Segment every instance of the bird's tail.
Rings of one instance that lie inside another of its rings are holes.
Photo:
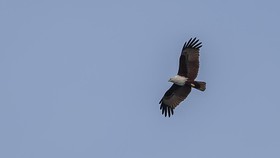
[[[194,81],[191,85],[192,87],[197,89],[201,91],[205,91],[206,87],[206,82],[198,81]]]

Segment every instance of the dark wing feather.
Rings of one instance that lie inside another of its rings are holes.
[[[197,77],[199,68],[199,50],[202,46],[198,39],[194,38],[194,39],[191,38],[188,42],[184,44],[181,54],[179,62],[179,66],[178,75],[186,77],[191,81],[192,81]]]
[[[188,75],[187,70],[187,65],[186,60],[187,60],[185,56],[186,55],[181,55],[179,61],[179,69],[177,74],[181,76],[187,77],[187,73]]]
[[[160,109],[162,110],[162,114],[164,114],[166,118],[167,115],[167,113],[170,118],[171,114],[173,115],[175,107],[177,107],[188,95],[191,91],[191,87],[188,85],[181,86],[174,84],[167,90],[167,91],[164,95],[160,102],[159,103],[161,104]]]

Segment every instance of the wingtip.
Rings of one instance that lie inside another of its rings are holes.
[[[186,47],[184,44],[184,48],[189,48],[198,49],[202,47],[201,43],[202,45],[202,42],[199,42],[199,38],[198,40],[196,36],[195,38],[190,38],[190,39],[187,44]]]
[[[198,49],[202,47],[201,43],[202,45],[202,42],[197,43],[196,45],[192,46],[197,49]]]
[[[192,38],[189,38],[191,39],[187,42],[186,46],[188,46],[192,40]]]
[[[163,102],[160,107],[161,108],[159,109],[163,111],[161,112],[163,116],[164,115],[166,118],[168,116],[169,117],[174,114],[174,108],[169,107],[169,106],[164,104]]]

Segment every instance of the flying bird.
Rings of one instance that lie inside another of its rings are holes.
[[[173,84],[166,92],[162,98],[159,103],[160,104],[160,110],[162,110],[162,114],[166,116],[168,115],[169,117],[174,114],[174,109],[183,101],[183,99],[184,101],[191,91],[192,87],[201,91],[205,91],[206,87],[206,83],[201,81],[195,81],[196,78],[198,74],[199,66],[199,50],[202,46],[198,39],[194,38],[193,40],[192,38],[187,42],[185,42],[183,47],[181,53],[179,61],[179,68],[178,72],[176,76],[169,79],[169,82],[172,82]]]

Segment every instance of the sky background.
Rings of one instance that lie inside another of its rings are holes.
[[[280,2],[276,0],[239,0],[233,1],[211,0],[197,0],[193,1],[181,0],[169,1],[163,0],[121,1],[105,0],[78,0],[40,0],[0,0],[0,157],[5,158],[108,158],[112,157],[123,158],[235,158],[262,157],[280,158],[280,115],[279,86],[280,74],[280,46],[279,42],[280,32]],[[200,59],[201,63],[198,79],[208,82],[206,92],[194,90],[184,102],[175,109],[175,114],[169,119],[161,115],[158,102],[171,84],[166,81],[176,74],[178,69],[178,60],[183,43],[192,37],[198,37],[203,43]]]

